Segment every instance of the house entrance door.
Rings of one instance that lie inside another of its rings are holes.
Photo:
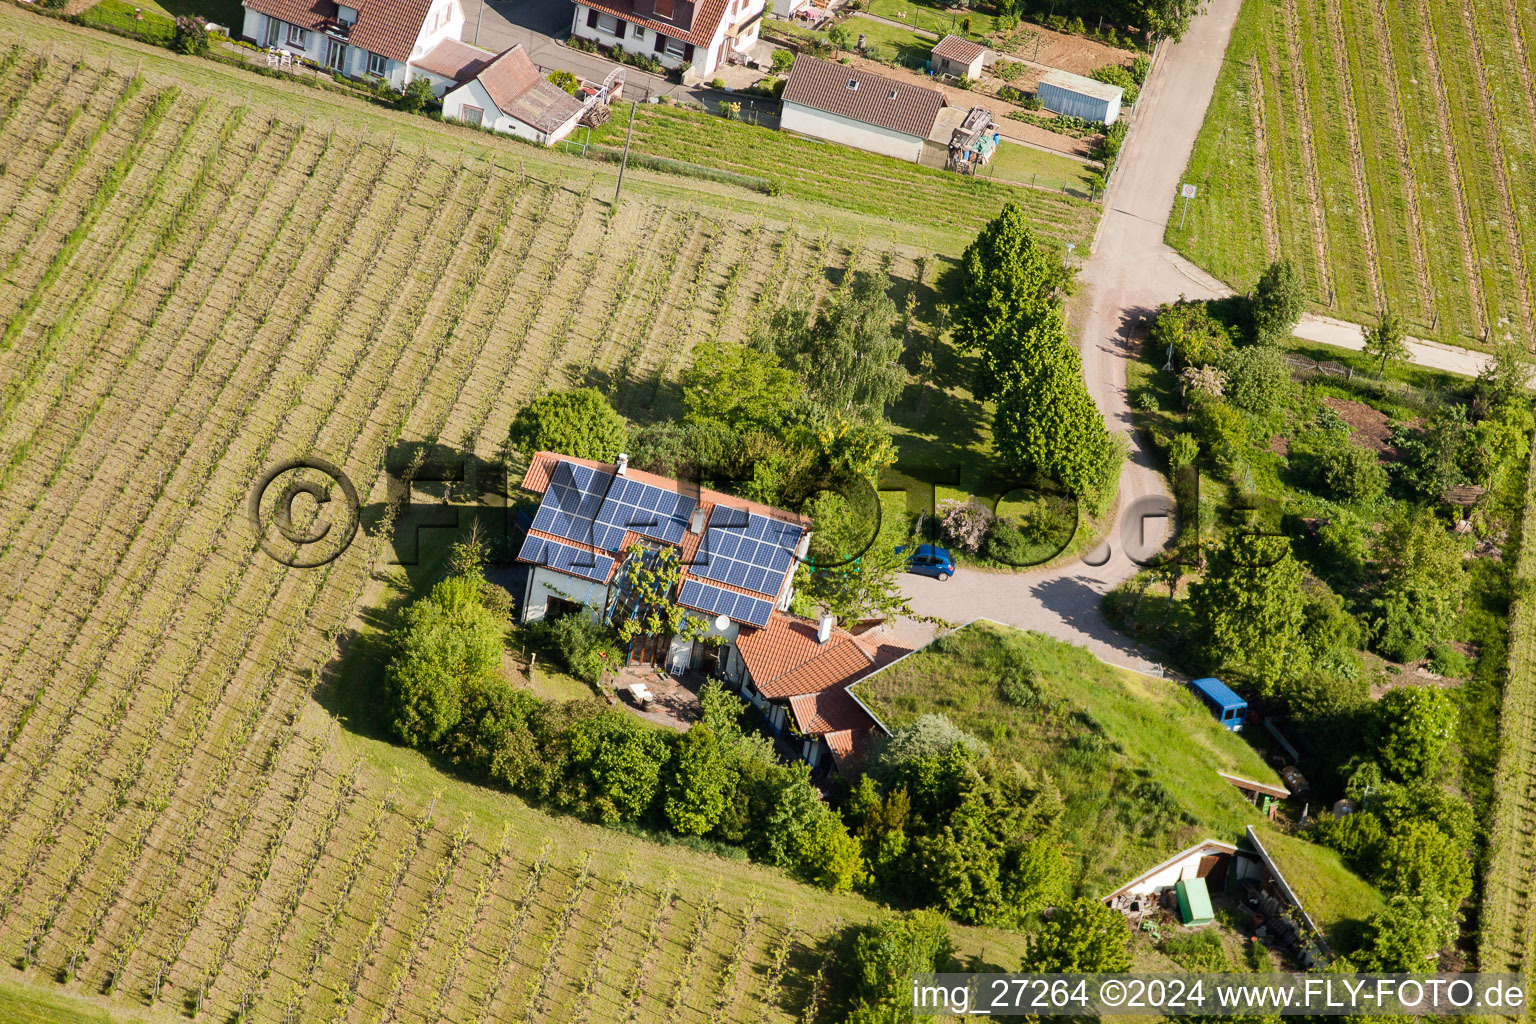
[[[670,637],[656,635],[643,635],[635,638],[630,648],[628,665],[645,666],[663,666],[670,643]]]

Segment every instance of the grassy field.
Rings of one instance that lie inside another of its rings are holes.
[[[1508,335],[1529,342],[1536,277],[1536,138],[1536,94],[1532,80],[1536,9],[1513,0],[1419,0],[1401,5],[1366,0],[1252,0],[1244,5],[1185,180],[1201,187],[1183,230],[1170,226],[1169,243],[1240,290],[1249,289],[1266,262],[1282,252],[1302,266],[1313,307],[1359,321],[1373,321],[1378,307],[1388,302],[1410,320],[1413,333],[1467,346]]]
[[[937,712],[988,743],[992,750],[1048,774],[1063,795],[1066,809],[1057,826],[1062,848],[1077,866],[1076,884],[1080,895],[1102,895],[1173,853],[1207,837],[1235,843],[1252,824],[1319,925],[1329,931],[1346,929],[1383,905],[1375,890],[1343,866],[1335,852],[1279,834],[1217,771],[1279,786],[1278,776],[1243,738],[1224,729],[1182,684],[1108,666],[1084,650],[1037,634],[978,622],[855,686],[854,691],[892,729]],[[1006,701],[999,690],[1001,655],[1011,648],[1032,671],[1039,697],[1031,708]],[[1148,812],[1149,785],[1161,788],[1174,805],[1172,813],[1156,816]]]
[[[610,168],[334,98],[315,122],[315,92],[5,10],[0,18],[0,358],[0,954],[28,983],[99,995],[151,1017],[258,1021],[797,1020],[815,978],[817,937],[876,908],[860,898],[830,898],[770,870],[548,816],[507,795],[455,780],[313,699],[380,623],[358,616],[386,586],[383,460],[422,440],[492,459],[519,404],[547,388],[592,381],[638,418],[675,409],[675,376],[699,341],[742,339],[761,315],[793,291],[820,296],[851,268],[885,272],[901,290],[938,248],[953,256],[965,236],[940,226],[886,224],[861,213],[632,170],[616,210]],[[244,513],[248,489],[265,466],[307,453],[336,461],[359,486],[368,527],[339,559],[317,570],[287,570],[261,552]],[[1014,958],[1015,938],[962,931],[962,946]],[[1085,229],[1089,206],[1064,205]]]
[[[1532,887],[1536,885],[1536,853],[1529,804],[1536,791],[1536,633],[1533,629],[1536,604],[1532,582],[1536,577],[1536,464],[1534,460],[1527,483],[1526,513],[1521,527],[1515,567],[1517,597],[1511,612],[1507,672],[1500,715],[1500,755],[1493,787],[1493,820],[1490,827],[1488,863],[1484,877],[1478,950],[1480,968],[1489,971],[1524,971],[1536,960],[1536,914],[1532,914]]]
[[[788,196],[893,221],[912,221],[971,236],[1009,200],[1023,204],[1043,237],[1059,243],[1087,243],[1099,208],[1087,202],[1082,163],[1042,152],[1034,162],[1042,177],[1076,189],[1083,199],[1064,193],[1020,188],[981,178],[967,177],[800,136],[678,108],[646,104],[637,113],[633,145],[636,151],[770,179]],[[629,119],[629,106],[620,104],[608,123],[593,133],[592,142],[622,148]],[[749,99],[743,98],[743,116],[750,117]]]

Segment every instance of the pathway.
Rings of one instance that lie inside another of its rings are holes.
[[[1165,495],[1162,478],[1134,433],[1126,393],[1126,361],[1132,357],[1137,327],[1159,304],[1181,294],[1194,298],[1216,297],[1228,291],[1220,283],[1194,268],[1163,243],[1167,218],[1211,96],[1241,0],[1210,0],[1205,14],[1196,18],[1181,43],[1164,44],[1141,96],[1136,120],[1124,146],[1093,245],[1093,256],[1078,275],[1085,292],[1081,352],[1086,380],[1111,429],[1132,436],[1132,452],[1121,473],[1117,523],[1107,544],[1077,563],[1042,571],[1014,574],[962,569],[946,582],[915,576],[905,577],[904,589],[915,612],[958,622],[985,616],[1086,647],[1109,662],[1139,669],[1152,667],[1151,653],[1109,627],[1100,611],[1100,598],[1138,571],[1119,539],[1129,523],[1137,536],[1139,512]],[[1163,524],[1156,519],[1142,521],[1150,534]]]
[[[1034,572],[996,573],[962,568],[947,582],[908,575],[903,588],[915,612],[957,623],[984,616],[1084,646],[1106,661],[1132,668],[1157,671],[1152,653],[1110,627],[1099,610],[1102,597],[1139,571],[1126,548],[1160,543],[1169,520],[1152,515],[1170,504],[1163,480],[1133,428],[1126,392],[1126,361],[1135,357],[1136,331],[1160,304],[1178,297],[1215,298],[1233,294],[1226,285],[1173,251],[1163,240],[1175,196],[1214,89],[1241,0],[1211,0],[1180,43],[1163,45],[1145,86],[1106,201],[1089,260],[1078,275],[1085,292],[1080,348],[1087,385],[1111,429],[1131,436],[1132,450],[1121,475],[1117,519],[1107,543],[1077,563]],[[1486,355],[1410,338],[1411,360],[1421,365],[1473,376],[1488,361]],[[1364,346],[1360,325],[1308,314],[1296,330],[1297,337],[1355,350]]]

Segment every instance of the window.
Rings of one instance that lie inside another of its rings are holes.
[[[338,40],[328,38],[326,52],[326,65],[336,71],[344,71],[346,45]]]
[[[655,0],[654,7],[654,14],[658,18],[670,21],[674,15],[674,0]]]
[[[307,31],[295,25],[290,25],[288,29],[287,41],[291,45],[303,48],[307,47]]]
[[[859,84],[857,80],[850,79],[847,82],[846,88],[851,91],[856,91]]]
[[[477,125],[482,125],[483,121],[483,109],[478,107],[466,104],[461,109],[461,119],[470,124]]]
[[[266,27],[266,46],[271,47],[278,46],[281,40],[282,23],[279,20],[268,17]]]
[[[613,16],[605,14],[599,14],[597,27],[603,32],[610,35],[617,35],[618,31],[618,19]]]
[[[638,24],[633,27],[635,27],[635,38],[642,41],[645,37],[645,28]]]
[[[668,55],[680,58],[686,58],[687,46],[682,40],[668,37],[666,41],[665,51]]]
[[[369,74],[375,75],[381,77],[385,75],[387,67],[387,61],[385,57],[381,55],[373,53],[368,54],[367,70]]]

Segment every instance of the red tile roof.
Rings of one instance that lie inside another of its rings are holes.
[[[979,56],[983,56],[988,52],[985,48],[974,42],[956,35],[946,35],[932,50],[933,57],[942,57],[954,62],[968,65]]]
[[[796,56],[782,96],[784,103],[794,103],[924,139],[931,133],[939,110],[947,104],[944,94],[936,90],[913,85],[840,64],[803,55]]]
[[[873,719],[848,693],[846,687],[837,687],[832,689],[790,697],[789,703],[797,728],[803,735],[816,736],[838,731],[873,728]]]
[[[358,12],[357,21],[345,37],[347,43],[399,62],[408,61],[422,30],[433,0],[358,0],[354,7]],[[308,30],[322,31],[336,23],[338,4],[333,0],[242,0],[245,7]]]
[[[477,75],[496,58],[493,53],[450,39],[445,39],[420,59],[414,62],[413,66],[458,82],[463,82]]]
[[[361,0],[357,23],[350,32],[348,42],[372,52],[400,62],[407,61],[420,36],[433,0]]]
[[[848,729],[827,733],[824,737],[840,772],[858,768],[866,759],[874,731],[870,729]]]
[[[694,20],[690,28],[634,14],[633,0],[577,0],[580,5],[613,15],[627,22],[644,26],[663,35],[707,48],[712,43],[728,4],[728,0],[701,0],[696,4]]]
[[[528,57],[522,46],[518,44],[499,55],[474,76],[483,86],[498,110],[544,133],[552,132],[581,114],[583,103],[545,79]]]
[[[783,699],[845,686],[909,651],[897,642],[871,642],[834,627],[825,643],[817,642],[818,622],[775,611],[766,627],[740,630],[735,644],[758,691],[770,699]]]

